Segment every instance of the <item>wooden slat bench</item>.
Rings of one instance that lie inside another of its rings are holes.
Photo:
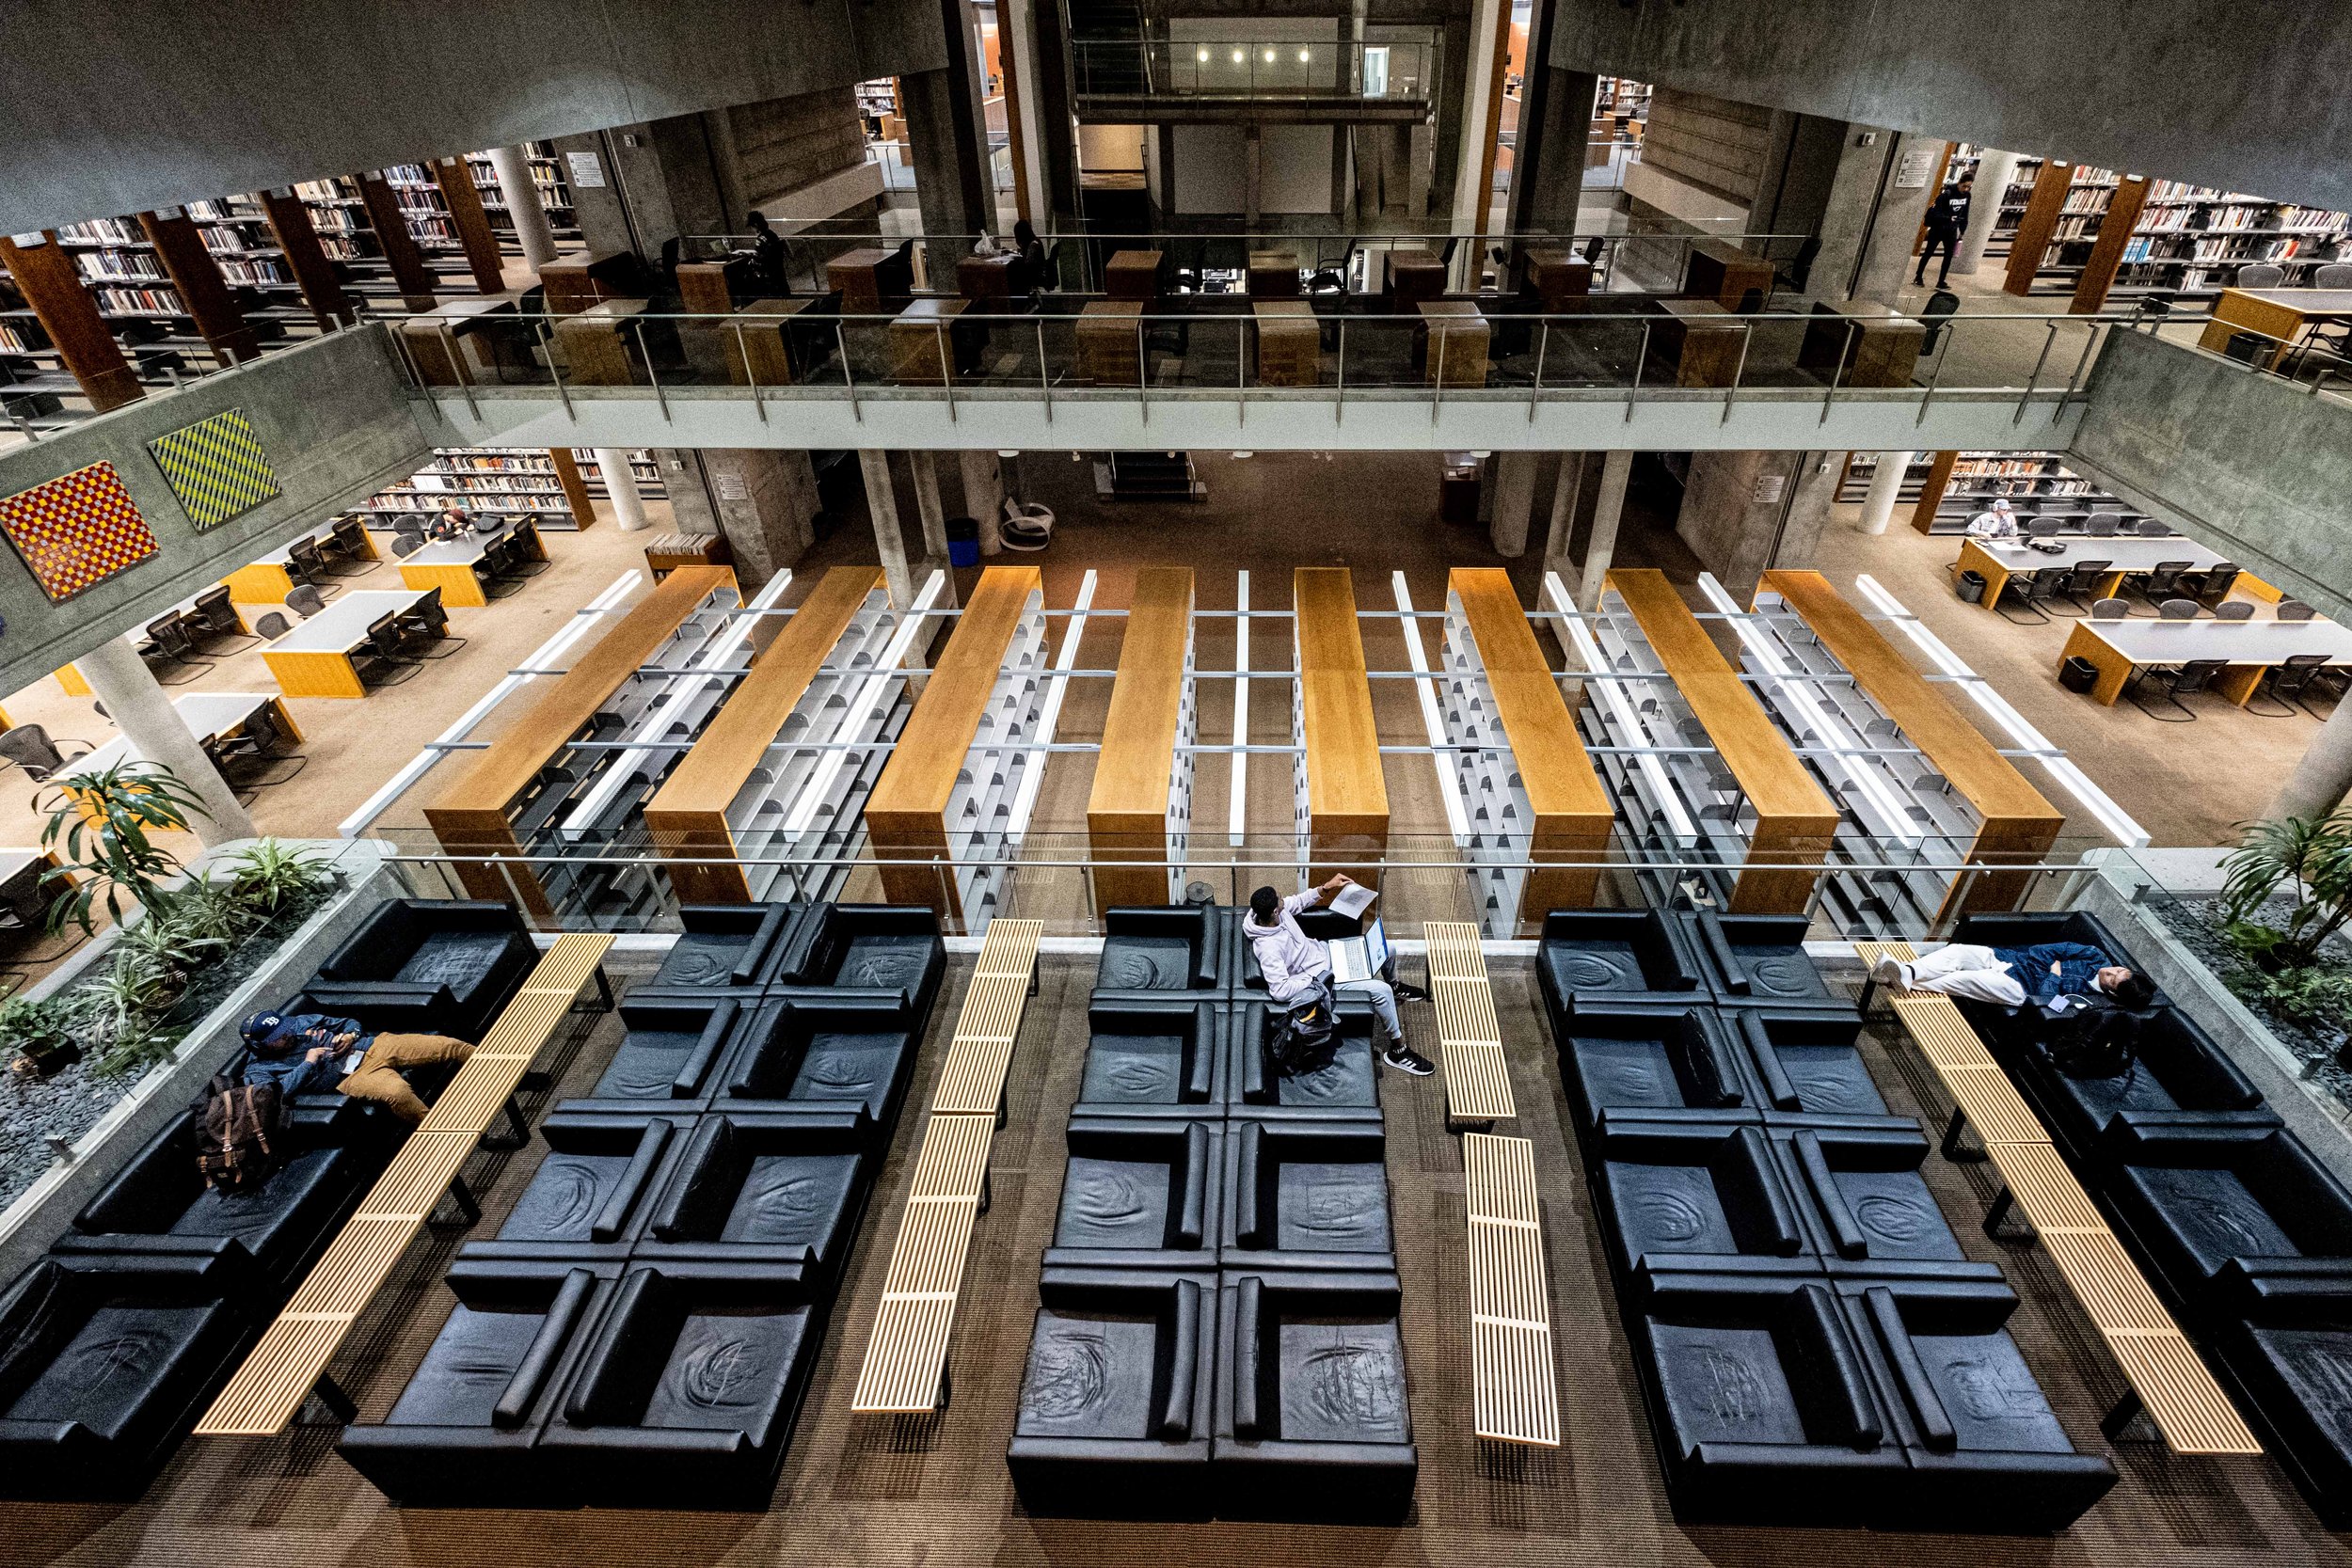
[[[357,1408],[326,1373],[330,1360],[516,1088],[532,1061],[592,979],[600,979],[600,962],[615,939],[606,934],[570,933],[558,939],[367,1195],[194,1430],[198,1435],[267,1436],[281,1431],[314,1390],[340,1419],[356,1418]]]
[[[1533,1140],[1470,1132],[1463,1141],[1466,1172],[1475,1433],[1485,1439],[1551,1448],[1560,1447],[1560,1425]]]
[[[1956,1111],[1944,1141],[1947,1154],[1958,1156],[1961,1131],[1972,1122],[2004,1184],[1984,1223],[1994,1233],[2012,1205],[2025,1214],[2082,1308],[2125,1373],[2130,1388],[2102,1422],[2102,1431],[2113,1441],[2144,1409],[2173,1451],[2185,1454],[2257,1454],[2261,1447],[2056,1149],[2045,1131],[1948,996],[1925,992],[1894,992],[1889,1000],[1896,1016],[1955,1100]],[[1908,961],[1917,956],[1910,943],[1862,943],[1855,950],[1866,966],[1883,956]]]
[[[1485,1125],[1517,1117],[1499,1022],[1475,922],[1424,922],[1423,927],[1433,1000],[1437,1013],[1449,1129],[1464,1123]]]
[[[974,1221],[987,1207],[989,1149],[1003,1114],[1004,1085],[1026,1000],[1037,990],[1036,966],[1043,922],[997,918],[988,927],[934,1095],[852,1406],[859,1413],[915,1414],[945,1408],[951,1391],[946,1354]]]

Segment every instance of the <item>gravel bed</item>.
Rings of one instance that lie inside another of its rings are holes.
[[[2279,1014],[2261,999],[2241,993],[2231,982],[2233,975],[2245,974],[2249,966],[2222,933],[2218,902],[2208,899],[2153,898],[2149,903],[2165,925],[2303,1065],[2306,1079],[2348,1108],[2352,1108],[2352,1072],[2337,1060],[2344,1043],[2344,1027],[2323,1028]],[[2322,951],[2337,964],[2352,968],[2352,945],[2336,937]]]

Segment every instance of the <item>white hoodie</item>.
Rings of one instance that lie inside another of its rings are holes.
[[[1315,986],[1332,969],[1327,944],[1305,934],[1294,917],[1296,911],[1322,906],[1319,890],[1310,890],[1284,900],[1273,924],[1260,924],[1253,911],[1245,914],[1242,928],[1250,941],[1272,999],[1285,1004]]]

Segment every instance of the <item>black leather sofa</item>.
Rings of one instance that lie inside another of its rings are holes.
[[[760,989],[774,979],[787,962],[792,938],[807,915],[803,907],[781,903],[691,906],[680,908],[681,932],[646,989],[656,991],[683,989],[735,990]]]
[[[830,1295],[851,1249],[881,1159],[872,1126],[859,1111],[837,1108],[745,1109],[705,1115],[696,1125],[633,1246],[634,1259],[656,1265],[752,1263],[789,1274],[819,1297]]]
[[[1846,1006],[1844,998],[1833,995],[1823,975],[1802,948],[1810,924],[1804,915],[1737,915],[1700,911],[1667,917],[1684,928],[1686,945],[1700,955],[1706,983],[1721,1004],[1785,1006]]]
[[[618,1010],[626,1034],[587,1100],[569,1103],[588,1108],[606,1101],[693,1103],[712,1099],[724,1080],[723,1070],[739,1048],[756,1049],[779,1028],[778,1008],[755,997],[687,995],[673,991],[657,1001],[635,996],[622,1002]]]
[[[1097,1003],[1089,1008],[1089,1039],[1074,1114],[1177,1117],[1221,1114],[1229,1010],[1217,1002],[1179,996]]]
[[[1215,990],[1227,984],[1224,972],[1226,925],[1216,905],[1115,908],[1104,911],[1103,926],[1104,936],[1095,984],[1097,992],[1190,990]]]
[[[0,1297],[0,1496],[44,1500],[135,1498],[154,1477],[227,1368],[258,1328],[248,1259],[225,1243],[206,1253],[53,1254],[35,1262]]]
[[[1269,1047],[1280,1015],[1267,1001],[1237,1001],[1232,1008],[1228,1072],[1228,1114],[1302,1119],[1357,1119],[1380,1116],[1379,1071],[1375,1060],[1375,1014],[1365,999],[1343,996],[1334,1011],[1337,1036],[1329,1060],[1313,1071],[1284,1075],[1270,1059]]]
[[[618,1284],[623,1266],[617,1262],[490,1260],[460,1258],[444,1279],[458,1301],[384,1421],[347,1425],[337,1447],[342,1457],[395,1502],[427,1506],[573,1507],[590,1496],[574,1465],[551,1458],[540,1439]]]
[[[1916,1123],[1907,1118],[1841,1118],[1814,1127],[1778,1122],[1768,1129],[1771,1147],[1808,1234],[1808,1247],[1828,1261],[1832,1273],[1873,1273],[1902,1264],[1962,1264],[1966,1258],[1918,1169],[1930,1148]]]
[[[1689,1002],[1603,1003],[1580,1005],[1572,1017],[1555,1016],[1554,1034],[1569,1103],[1588,1164],[1596,1155],[1597,1138],[1615,1118],[1667,1111],[1707,1115],[1719,1121],[1757,1120],[1727,1021],[1702,997]]]
[[[2021,1043],[2005,1054],[2056,1138],[2078,1163],[2111,1162],[2129,1127],[2155,1131],[2169,1125],[2277,1127],[2280,1120],[2265,1103],[2263,1095],[2196,1023],[2175,1006],[2153,1010],[2132,1033],[2133,1061],[2122,1072],[2104,1077],[2077,1077],[2058,1070],[2040,1043]]]
[[[644,1108],[602,1113],[564,1107],[546,1117],[539,1129],[547,1150],[492,1240],[468,1243],[463,1257],[614,1262],[628,1258],[696,1127],[693,1111],[664,1113],[657,1101]]]
[[[1739,1036],[1740,1064],[1748,1072],[1758,1107],[1769,1112],[1812,1115],[1884,1116],[1888,1110],[1856,1046],[1861,1018],[1850,1006],[1769,1006],[1731,1008],[1717,1014],[1724,1030]]]
[[[545,1459],[599,1506],[755,1509],[767,1506],[825,1329],[823,1309],[794,1273],[732,1260],[707,1264],[633,1264],[623,1278],[540,1440]]]
[[[928,1018],[946,969],[946,951],[937,913],[926,906],[829,904],[810,908],[775,977],[784,985],[897,992],[918,1023]]]
[[[1232,991],[1238,997],[1263,994],[1268,988],[1255,956],[1255,945],[1244,927],[1249,911],[1245,908],[1215,910],[1214,913],[1231,932]],[[1313,940],[1327,942],[1361,934],[1364,918],[1344,916],[1327,909],[1311,907],[1295,911],[1293,918],[1304,935]]]
[[[829,1106],[853,1107],[881,1127],[895,1125],[918,1043],[902,992],[883,990],[788,993],[770,1005],[772,1017],[746,1035],[746,1043],[727,1065],[724,1103],[774,1101],[818,1108]]]
[[[2139,967],[2130,950],[2095,915],[2083,911],[1994,913],[1963,915],[1955,925],[1952,941],[1995,947],[2020,947],[2062,941],[2094,945],[2122,964]],[[2041,1018],[2030,1008],[2010,1007],[1958,998],[1957,1005],[1994,1053],[2005,1058],[2021,1045],[2037,1040]],[[2158,988],[2148,1006],[2135,1015],[2143,1024],[2171,1006],[2169,998]]]
[[[2269,1274],[2333,1278],[2340,1289],[2352,1295],[2352,1194],[2292,1134],[2278,1127],[2173,1125],[2157,1128],[2130,1126],[2115,1145],[2115,1162],[2106,1187],[2108,1202],[2163,1283],[2193,1317],[2207,1318],[2245,1277]]]
[[[2270,1273],[2245,1279],[2218,1339],[2239,1386],[2267,1420],[2273,1439],[2269,1449],[2296,1480],[2321,1520],[2331,1529],[2352,1528],[2352,1291],[2341,1277]]]
[[[1601,1138],[1596,1190],[1609,1220],[1608,1235],[1616,1267],[1625,1276],[1688,1255],[1730,1259],[1796,1260],[1813,1249],[1761,1126],[1661,1117],[1646,1122],[1615,1121]],[[1811,1272],[1818,1267],[1809,1259],[1793,1266]]]
[[[477,1043],[537,962],[538,953],[520,913],[511,904],[488,901],[395,899],[384,903],[324,962],[305,988],[309,1010],[355,1017],[380,1030],[446,1034]]]
[[[1222,1514],[1244,1517],[1380,1523],[1400,1521],[1410,1509],[1418,1467],[1399,1323],[1400,1294],[1395,1275],[1382,1268],[1355,1271],[1228,1267],[1221,1278],[1213,1461]]]
[[[1383,1126],[1377,1118],[1338,1120],[1249,1117],[1232,1120],[1226,1129],[1224,1197],[1219,1259],[1225,1269],[1279,1267],[1300,1270],[1331,1269],[1353,1272],[1394,1268]]]
[[[1577,993],[1617,992],[1629,994],[1694,992],[1706,998],[1701,957],[1691,947],[1687,927],[1664,913],[1655,911],[1556,911],[1545,916],[1536,957],[1539,986],[1558,1035]]]
[[[1069,1153],[1048,1265],[1082,1266],[1124,1263],[1180,1269],[1212,1267],[1216,1261],[1226,1161],[1223,1147],[1228,1132],[1220,1120],[1081,1116],[1073,1117],[1068,1128]]]
[[[1216,1270],[1100,1269],[1048,1265],[1040,1278],[1041,1298],[1006,1461],[1023,1504],[1033,1514],[1181,1519],[1208,1518],[1216,1503],[1211,1467],[1218,1278]]]

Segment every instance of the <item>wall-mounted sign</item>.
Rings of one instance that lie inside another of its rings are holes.
[[[1752,499],[1754,504],[1768,505],[1776,503],[1781,499],[1787,477],[1779,474],[1768,474],[1757,477],[1753,488]]]
[[[1899,160],[1894,184],[1898,189],[1921,189],[1926,187],[1934,174],[1939,155],[1933,148],[1919,148],[1905,152]]]
[[[605,182],[597,157],[594,151],[571,151],[567,156],[571,183],[576,187],[604,187]]]

